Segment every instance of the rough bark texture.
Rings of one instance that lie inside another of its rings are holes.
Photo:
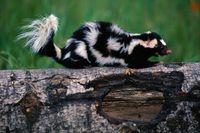
[[[132,73],[125,73],[126,68],[99,68],[77,69],[62,69],[28,70],[10,70],[0,71],[0,132],[71,132],[103,132],[107,133],[128,132],[200,132],[200,63],[189,63],[187,64],[179,63],[174,64],[162,65],[150,68],[134,70]]]

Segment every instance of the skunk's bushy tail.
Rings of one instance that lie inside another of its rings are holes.
[[[38,54],[47,56],[52,57],[56,59],[60,59],[61,57],[61,49],[57,47],[54,43],[53,38],[55,33],[56,33],[58,26],[58,20],[56,16],[52,15],[49,16],[41,19],[40,19],[32,21],[30,24],[23,27],[22,28],[24,31],[25,32],[18,36],[18,39],[22,39],[25,38],[27,42],[26,41],[26,46],[29,46],[32,50],[34,53],[38,53]]]

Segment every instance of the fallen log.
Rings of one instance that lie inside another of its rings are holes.
[[[99,68],[75,69],[54,69],[32,70],[0,70],[0,132],[108,132],[106,133],[120,132],[200,132],[200,63],[175,63],[173,64],[166,64],[144,69],[133,70],[127,73],[127,68],[111,68],[103,67]]]

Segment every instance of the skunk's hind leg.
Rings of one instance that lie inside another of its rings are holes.
[[[86,46],[85,42],[77,40],[73,40],[69,45],[68,43],[66,47],[62,49],[62,59],[58,61],[58,62],[66,67],[71,68],[84,68],[88,66],[91,66],[91,63],[89,59],[88,60],[88,55],[87,44]]]

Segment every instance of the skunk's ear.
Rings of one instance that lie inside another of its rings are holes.
[[[145,41],[141,40],[139,40],[139,44],[146,48],[154,48],[158,45],[158,41],[155,39],[151,40],[149,39]]]

